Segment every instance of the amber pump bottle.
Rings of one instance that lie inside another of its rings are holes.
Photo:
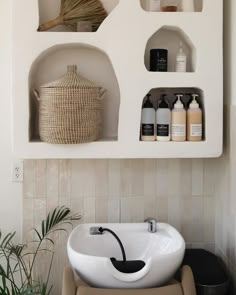
[[[186,112],[184,108],[184,106],[181,100],[181,98],[184,96],[179,94],[178,96],[177,94],[177,101],[174,106],[174,108],[172,111],[172,141],[181,142],[186,141]]]
[[[189,106],[189,110],[187,112],[187,140],[190,141],[201,141],[202,139],[202,112],[196,99],[196,98],[200,97],[196,94],[192,94],[193,100]]]

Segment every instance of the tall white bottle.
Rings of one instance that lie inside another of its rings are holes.
[[[194,0],[182,0],[182,11],[185,12],[193,12],[195,11],[195,7]]]
[[[187,70],[187,57],[183,49],[182,41],[181,43],[180,41],[179,50],[176,56],[176,72],[186,72]]]
[[[145,102],[142,109],[141,124],[141,140],[144,141],[155,141],[156,137],[155,132],[155,110],[151,101],[150,100],[151,95],[149,93]]]
[[[157,130],[156,129],[157,136],[157,141],[165,142],[170,141],[171,125],[171,112],[169,108],[169,106],[165,98],[165,95],[163,95],[161,99],[160,103],[156,112],[156,116]]]

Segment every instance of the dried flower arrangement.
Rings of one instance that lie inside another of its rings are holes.
[[[77,22],[82,21],[89,21],[92,23],[93,31],[96,31],[103,21],[107,16],[107,13],[104,8],[100,0],[61,0],[60,15],[56,18],[45,23],[39,26],[38,31],[45,31],[50,29],[59,25],[76,26]]]

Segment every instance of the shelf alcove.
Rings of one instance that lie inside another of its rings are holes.
[[[39,20],[39,25],[45,23],[50,20],[56,18],[59,14],[60,10],[61,0],[38,0]],[[101,0],[102,3],[104,7],[108,14],[110,14],[114,8],[118,5],[119,1],[120,0]],[[73,29],[72,28],[67,26],[61,25],[49,30],[49,31],[60,32],[73,31]]]
[[[203,8],[203,1],[205,0],[196,0],[194,1],[195,3],[195,12],[202,12]],[[148,1],[150,0],[140,0],[141,6],[144,10],[148,11]],[[178,11],[181,11],[181,0],[179,0],[177,1],[178,7]]]
[[[40,141],[38,129],[38,102],[35,97],[33,92],[34,88],[39,90],[40,86],[57,79],[64,75],[67,69],[67,65],[77,65],[79,73],[83,76],[92,81],[97,85],[105,88],[107,92],[103,101],[103,123],[100,139],[100,141],[116,141],[118,138],[118,128],[120,99],[120,91],[114,70],[108,56],[98,48],[82,44],[67,44],[54,46],[45,51],[36,59],[32,65],[29,76],[29,104],[30,108],[29,129],[29,139],[31,142]]]
[[[190,94],[197,94],[200,96],[197,100],[203,113],[203,142],[206,138],[205,129],[206,122],[205,107],[204,93],[201,89],[197,88],[154,88],[149,91],[149,94],[151,94],[151,100],[153,105],[155,109],[157,109],[158,103],[162,95],[166,95],[166,99],[168,100],[170,108],[172,109],[174,104],[176,100],[176,95],[174,94],[182,94],[184,95],[182,101],[184,104],[186,108],[187,108],[192,99]],[[146,97],[144,97],[142,106],[143,105],[146,99]]]
[[[145,51],[145,55],[144,60],[147,71],[150,69],[150,50],[158,48],[168,49],[168,72],[175,72],[176,60],[176,54],[178,53],[179,47],[180,42],[182,42],[183,48],[187,56],[187,72],[195,72],[196,68],[196,49],[190,39],[180,28],[171,26],[163,26],[155,33],[151,36],[147,43]]]

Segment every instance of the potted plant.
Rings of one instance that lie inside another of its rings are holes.
[[[36,239],[25,244],[14,244],[14,238],[16,233],[9,233],[3,237],[0,230],[0,295],[29,295],[27,294],[36,295],[49,295],[51,292],[53,287],[49,282],[54,255],[54,251],[48,246],[53,246],[55,242],[53,236],[54,233],[62,231],[67,231],[66,226],[68,224],[72,225],[72,221],[80,220],[81,216],[77,214],[71,214],[71,210],[63,206],[55,208],[52,212],[48,214],[46,220],[42,220],[40,230],[33,228],[36,238]],[[47,253],[50,257],[48,269],[45,269],[46,274],[46,280],[43,281],[39,278],[34,276],[34,269],[36,264],[36,260],[41,253]]]

